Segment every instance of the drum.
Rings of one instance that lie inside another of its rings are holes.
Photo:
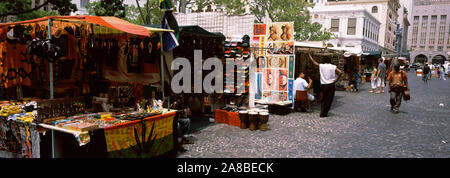
[[[266,131],[267,129],[267,124],[269,117],[269,113],[267,112],[263,112],[259,113],[258,121],[259,125],[258,128],[262,131]]]
[[[246,129],[248,126],[248,111],[240,111],[239,114],[240,124],[240,128],[242,129]]]
[[[250,111],[248,114],[249,125],[249,129],[253,131],[257,129],[258,115],[258,113],[253,111]]]

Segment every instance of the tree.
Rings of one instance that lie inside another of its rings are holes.
[[[38,11],[43,7],[48,5],[52,5],[52,10],[56,11],[62,15],[68,15],[72,12],[78,11],[76,5],[71,3],[71,0],[45,0],[42,4],[35,7],[31,7],[31,0],[11,0],[7,1],[0,1],[0,21],[5,22],[8,16],[18,16],[18,20],[29,20],[20,17],[34,17],[37,15],[47,15],[43,12],[33,12]],[[53,12],[49,14],[57,14]]]
[[[187,5],[194,3],[194,0],[174,0],[174,4],[175,6],[178,5],[177,11],[181,13],[186,13]]]
[[[91,15],[102,16],[114,16],[120,18],[125,18],[126,16],[126,9],[123,3],[123,0],[101,0],[99,1],[91,2],[86,5],[86,9],[87,9],[89,14]]]
[[[159,24],[161,21],[162,14],[160,11],[160,6],[159,8],[160,2],[160,0],[147,0],[143,7],[141,8],[139,3],[138,0],[136,0],[140,14],[141,15],[137,18],[139,19],[140,17],[144,23],[145,24]]]
[[[296,40],[303,41],[307,40],[318,41],[328,40],[332,38],[332,33],[327,30],[322,30],[322,25],[318,23],[311,23],[310,19],[311,19],[308,8],[314,6],[306,1],[290,0],[254,0],[251,6],[251,11],[255,16],[258,23],[262,23],[265,17],[267,17],[273,22],[294,21],[294,31],[296,32],[295,37]]]
[[[327,30],[322,29],[322,25],[318,23],[313,23],[310,21],[311,17],[308,8],[314,6],[306,1],[294,0],[198,0],[193,3],[201,10],[210,5],[225,6],[225,12],[229,15],[237,15],[244,14],[246,11],[245,7],[249,4],[250,8],[251,14],[255,15],[256,23],[261,23],[265,22],[265,18],[269,18],[273,22],[288,22],[293,21],[294,23],[295,39],[301,41],[309,40],[320,41],[332,39],[333,34]]]

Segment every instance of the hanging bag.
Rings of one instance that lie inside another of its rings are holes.
[[[403,97],[405,101],[411,100],[410,99],[410,92],[407,87],[408,86],[402,86],[404,87],[403,91],[404,97]],[[402,76],[402,83],[404,79],[403,76],[403,71],[401,72]]]

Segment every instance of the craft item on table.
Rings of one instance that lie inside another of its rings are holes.
[[[70,130],[78,131],[79,132],[83,132],[98,129],[99,127],[99,125],[93,123],[81,122],[77,122],[75,123],[67,124],[62,127],[62,128]]]

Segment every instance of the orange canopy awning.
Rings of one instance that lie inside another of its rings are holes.
[[[42,18],[24,21],[7,23],[0,23],[0,27],[2,26],[19,25],[17,24],[35,23],[45,21],[49,19],[55,20],[74,21],[83,21],[87,23],[90,23],[118,30],[127,33],[141,36],[145,36],[150,37],[150,31],[144,27],[134,24],[116,17],[98,16],[47,16],[49,17],[44,17]]]

